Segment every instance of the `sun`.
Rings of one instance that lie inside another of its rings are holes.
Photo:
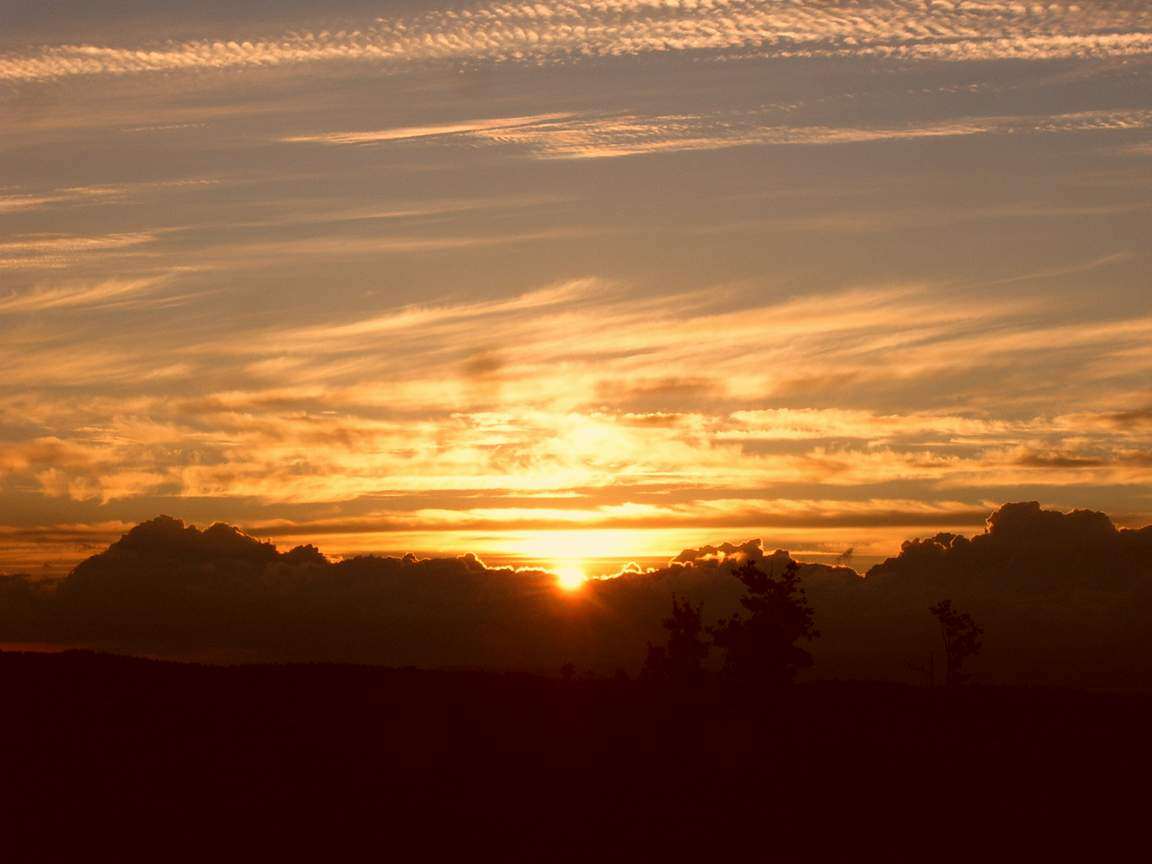
[[[554,566],[552,570],[559,588],[568,592],[579,590],[588,578],[581,564],[572,562],[563,562]]]

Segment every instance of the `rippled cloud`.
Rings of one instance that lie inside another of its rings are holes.
[[[37,80],[70,76],[271,67],[303,63],[355,61],[393,64],[445,59],[503,62],[542,62],[589,57],[608,57],[684,51],[745,51],[785,57],[869,56],[952,61],[1141,57],[1152,53],[1152,17],[1143,3],[1042,4],[881,0],[864,4],[778,3],[765,0],[662,1],[658,2],[598,2],[486,3],[363,22],[357,27],[344,26],[282,33],[271,37],[237,40],[226,37],[125,47],[95,44],[56,45],[26,53],[0,55],[0,80]]]

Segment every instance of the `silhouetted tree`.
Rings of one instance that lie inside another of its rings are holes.
[[[814,613],[801,586],[797,563],[791,560],[778,577],[761,569],[752,561],[747,561],[732,572],[747,589],[740,602],[749,615],[735,614],[710,628],[714,644],[725,651],[724,671],[746,682],[777,685],[791,682],[798,670],[812,666],[811,654],[796,644],[800,639],[811,640],[820,636],[814,625]]]
[[[671,615],[662,621],[663,626],[668,632],[667,644],[663,646],[648,645],[648,653],[643,670],[644,677],[655,680],[684,683],[699,679],[703,671],[703,663],[709,651],[709,646],[704,637],[705,629],[702,619],[702,605],[694,606],[686,600],[682,602],[673,595]]]
[[[970,614],[955,609],[950,599],[944,599],[928,609],[939,623],[944,644],[946,662],[945,683],[951,685],[961,684],[970,677],[963,671],[963,664],[968,658],[978,654],[982,646],[980,638],[984,631],[974,620]]]

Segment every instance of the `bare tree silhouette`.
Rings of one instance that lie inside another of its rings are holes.
[[[812,665],[811,654],[796,644],[800,639],[811,640],[820,636],[814,625],[814,612],[800,583],[798,565],[791,560],[778,577],[761,569],[752,561],[747,561],[733,572],[747,589],[740,602],[749,615],[735,614],[710,628],[714,644],[725,651],[724,672],[749,683],[777,685],[791,682],[797,671]]]
[[[665,646],[648,645],[648,651],[643,670],[644,677],[653,680],[683,683],[699,679],[703,672],[703,664],[711,647],[704,638],[705,629],[702,619],[702,605],[694,606],[686,600],[682,602],[673,595],[672,614],[661,622],[668,633],[668,640]]]
[[[939,623],[944,644],[946,661],[945,684],[956,685],[968,680],[970,676],[962,670],[967,659],[978,654],[982,647],[981,637],[984,631],[967,612],[961,612],[954,608],[950,599],[944,599],[928,609]]]

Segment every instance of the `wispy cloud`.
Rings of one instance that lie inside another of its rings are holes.
[[[0,80],[39,80],[66,76],[263,67],[313,62],[365,61],[399,63],[441,59],[534,62],[579,58],[709,50],[759,52],[774,56],[871,56],[952,61],[1144,56],[1152,53],[1152,15],[1140,0],[1099,5],[968,2],[923,4],[914,0],[874,0],[868,3],[782,4],[765,0],[731,0],[640,2],[547,0],[539,3],[490,3],[462,9],[442,8],[419,14],[377,20],[351,30],[345,26],[239,41],[227,38],[123,47],[90,44],[60,45],[0,57]]]
[[[18,239],[0,242],[0,254],[55,255],[63,255],[122,248],[152,241],[152,235],[145,233],[128,233],[126,234],[94,235],[87,236],[77,235],[28,235]]]
[[[399,141],[419,136],[452,135],[458,139],[524,147],[540,159],[594,159],[751,146],[827,146],[863,143],[997,134],[1002,135],[1142,130],[1152,127],[1152,110],[1080,112],[1063,114],[975,117],[886,127],[794,125],[782,124],[767,111],[679,115],[618,114],[603,116],[556,114],[457,123],[419,129],[397,129],[372,132],[335,132],[317,135],[285,137],[282,141],[350,145]]]
[[[53,196],[22,194],[9,194],[0,196],[0,214],[15,212],[37,208],[61,200]]]
[[[962,305],[923,287],[879,288],[742,305],[712,289],[672,298],[638,296],[627,287],[589,278],[502,299],[414,306],[368,317],[259,332],[194,346],[148,341],[148,370],[135,369],[111,349],[36,348],[8,382],[37,390],[87,381],[203,381],[188,395],[139,396],[135,404],[96,395],[73,405],[54,400],[10,400],[0,411],[52,433],[8,450],[8,471],[46,493],[79,500],[111,500],[153,495],[236,498],[313,505],[376,495],[553,493],[594,490],[592,510],[606,491],[674,489],[702,500],[783,484],[814,484],[845,490],[885,484],[918,484],[923,488],[1132,485],[1152,481],[1145,427],[1115,422],[1120,405],[1054,413],[1051,404],[1088,406],[1099,391],[1096,366],[1078,363],[1045,388],[1011,382],[1010,371],[1033,363],[1051,367],[1069,357],[1109,358],[1145,346],[1152,337],[1149,319],[1093,320],[1056,324],[1039,322],[1037,304],[1019,298]],[[802,392],[809,405],[851,389],[857,398],[896,390],[905,404],[937,396],[942,381],[974,379],[1006,382],[935,410],[752,407]],[[692,382],[691,410],[652,412],[644,402],[679,381]],[[606,510],[597,519],[643,520],[644,512]],[[1002,416],[1005,399],[1017,417]],[[882,362],[899,352],[900,365]]]
[[[271,519],[252,522],[250,528],[267,537],[314,537],[342,534],[356,535],[401,532],[564,530],[574,528],[605,528],[650,530],[694,528],[729,529],[926,526],[983,525],[987,515],[987,507],[957,500],[867,499],[795,499],[750,497],[746,498],[694,498],[675,503],[626,502],[617,504],[598,504],[583,498],[551,499],[541,506],[500,506],[494,497],[486,506],[478,506],[466,499],[448,499],[461,506],[450,508],[378,508],[369,514],[299,520]]]
[[[762,115],[629,116],[544,122],[514,129],[478,130],[472,135],[493,142],[514,144],[527,147],[543,158],[579,159],[620,157],[653,153],[719,149],[755,145],[791,145],[824,146],[887,141],[997,134],[1023,134],[1146,129],[1152,126],[1152,110],[1106,111],[1056,115],[969,118],[891,127],[797,126],[769,124]]]
[[[78,307],[122,305],[152,291],[166,282],[168,277],[116,278],[74,284],[38,286],[26,291],[0,294],[0,314],[29,312]]]
[[[29,192],[16,189],[0,189],[0,215],[15,213],[55,206],[102,206],[110,203],[121,202],[152,191],[161,190],[167,191],[208,187],[218,184],[219,180],[208,178],[188,178],[182,179],[57,188]]]
[[[151,243],[155,238],[153,234],[146,232],[97,235],[34,234],[21,236],[0,242],[0,270],[51,269],[64,267],[77,258],[85,255],[123,250]]]
[[[431,137],[490,132],[503,129],[510,129],[566,118],[572,115],[552,113],[527,116],[473,120],[416,127],[407,127],[361,132],[333,132],[314,135],[284,137],[280,140],[291,143],[317,143],[337,145],[362,145]]]

